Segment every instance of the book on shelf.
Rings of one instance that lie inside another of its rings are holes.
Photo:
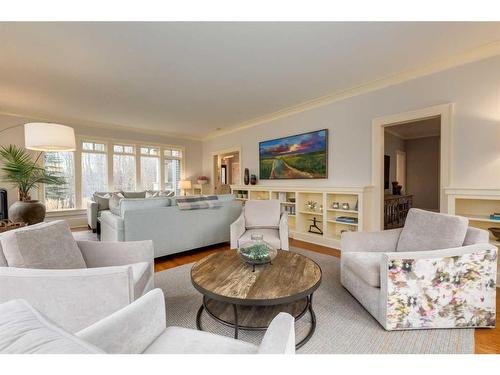
[[[335,219],[335,220],[339,222],[349,223],[353,224],[357,224],[358,222],[358,218],[344,216],[340,216]]]
[[[493,213],[495,214],[491,214],[489,218],[492,220],[499,220],[500,222],[500,213]]]

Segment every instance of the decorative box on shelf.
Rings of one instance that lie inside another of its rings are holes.
[[[366,219],[368,208],[367,194],[372,191],[371,187],[304,187],[269,185],[231,185],[231,192],[240,200],[244,202],[249,199],[276,199],[281,202],[282,210],[288,212],[289,231],[291,237],[303,241],[339,249],[340,245],[340,237],[343,231],[362,231],[371,229]]]

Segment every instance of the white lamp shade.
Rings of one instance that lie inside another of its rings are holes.
[[[181,180],[179,183],[179,188],[184,190],[193,188],[192,187],[191,182],[191,180]]]
[[[25,146],[27,149],[39,151],[76,151],[76,145],[74,129],[68,126],[50,123],[28,123],[24,125],[25,137]]]

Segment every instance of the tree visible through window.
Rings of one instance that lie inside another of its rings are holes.
[[[115,145],[113,147],[113,180],[114,190],[131,191],[135,191],[136,187],[136,166],[135,147],[128,145]]]
[[[141,156],[140,160],[141,170],[141,182],[143,190],[160,190],[160,162],[159,155],[160,157],[159,149],[155,147],[141,147]]]
[[[48,211],[54,211],[68,209],[72,209],[76,207],[75,180],[75,175],[74,152],[46,152],[44,155],[44,166],[49,170],[57,174],[66,180],[66,184],[61,186],[53,185],[44,185],[45,200],[45,204]]]
[[[81,166],[82,164],[82,195],[84,206],[86,201],[90,199],[95,192],[102,192],[107,191],[108,180],[106,145],[102,143],[87,142],[85,140],[82,144]]]

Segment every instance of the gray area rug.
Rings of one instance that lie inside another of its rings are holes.
[[[299,349],[297,353],[321,354],[340,354],[402,353],[464,354],[473,353],[474,345],[474,329],[403,331],[386,332],[378,323],[340,284],[340,263],[338,258],[296,248],[292,250],[310,257],[321,266],[323,274],[322,284],[314,295],[314,308],[317,318],[316,332],[309,342]],[[191,328],[195,328],[196,313],[201,303],[201,296],[190,283],[190,270],[192,265],[188,264],[155,274],[155,285],[163,290],[166,296],[167,324]],[[203,328],[208,331],[232,337],[234,331],[216,322],[204,312],[202,320]],[[305,336],[309,328],[310,317],[307,313],[296,325],[296,333],[297,341]],[[240,339],[258,344],[262,338],[263,332],[240,331]]]

